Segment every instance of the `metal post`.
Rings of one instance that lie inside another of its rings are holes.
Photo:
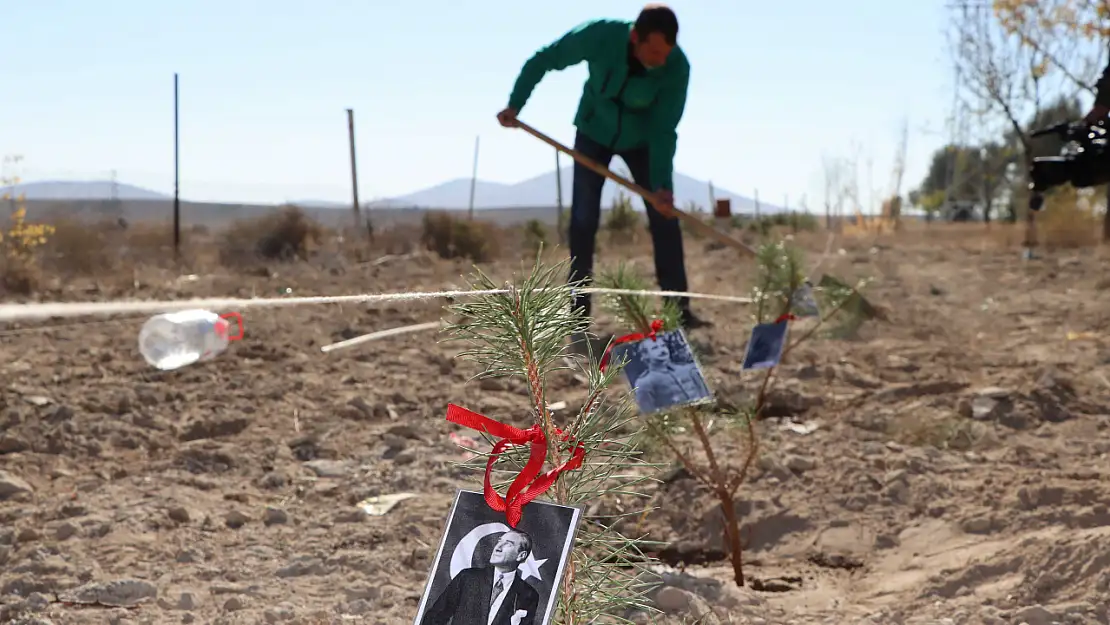
[[[474,217],[474,208],[476,184],[478,167],[479,148],[480,136],[476,137],[473,164],[472,177],[470,191],[468,217],[472,221]]]
[[[175,260],[180,257],[180,204],[179,163],[179,85],[178,74],[174,73],[174,189],[173,212],[173,239]]]
[[[557,195],[557,227],[559,240],[561,244],[565,244],[567,235],[564,229],[565,220],[564,213],[562,192],[561,177],[560,154],[558,150],[555,150],[555,154]]]

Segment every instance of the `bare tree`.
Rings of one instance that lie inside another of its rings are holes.
[[[1023,47],[1040,55],[1044,60],[1046,73],[1058,75],[1066,87],[1063,93],[1074,95],[1082,91],[1095,96],[1097,79],[1107,62],[1108,48],[1105,43],[1110,36],[1110,0],[1039,0],[1033,3],[1026,0],[993,0],[994,13],[1005,32],[1017,38]],[[1107,210],[1103,220],[1103,241],[1110,241],[1110,184],[1106,189]]]
[[[1032,145],[1025,120],[1035,120],[1041,108],[1048,55],[1045,51],[1023,44],[1020,37],[1010,34],[1004,26],[986,7],[966,4],[954,14],[950,24],[949,43],[958,72],[962,79],[961,88],[971,109],[982,117],[998,119],[1011,128],[1013,137],[1020,145],[1024,167],[1020,168],[1019,174],[1021,181],[1027,179],[1028,169],[1033,157]],[[1025,247],[1031,249],[1036,246],[1035,212],[1026,209]]]
[[[835,159],[825,155],[822,159],[823,172],[825,215],[826,229],[831,231],[833,227],[833,221],[834,207],[839,207],[843,197],[842,188],[842,182],[843,164],[840,159]]]

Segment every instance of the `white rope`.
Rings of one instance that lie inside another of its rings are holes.
[[[204,298],[184,300],[83,302],[16,304],[0,305],[0,322],[57,317],[71,317],[139,313],[152,314],[191,309],[203,309],[215,311],[237,311],[253,307],[278,307],[317,304],[393,302],[469,297],[510,293],[510,289],[491,289],[487,290],[458,290],[431,292],[386,293],[337,296],[262,298]],[[751,298],[690,292],[612,289],[591,287],[575,290],[581,293],[618,294],[705,299],[747,304],[752,302]]]
[[[361,335],[350,339],[327,345],[321,347],[321,351],[325,353],[336,350],[351,347],[363,343],[392,336],[439,328],[441,325],[441,321],[435,321],[389,329]]]

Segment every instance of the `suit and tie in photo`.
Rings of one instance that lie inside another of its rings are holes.
[[[489,566],[468,568],[456,575],[423,616],[422,625],[538,625],[537,612],[539,597],[537,590],[521,577],[519,567],[531,553],[531,538],[522,532],[510,531],[503,535],[493,550]]]
[[[508,525],[505,511],[495,511],[480,492],[460,490],[449,515],[413,625],[548,625],[555,611],[561,581],[573,546],[582,511],[578,508],[535,499],[524,506],[520,520],[513,526]]]

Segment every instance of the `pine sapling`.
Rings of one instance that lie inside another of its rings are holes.
[[[448,340],[467,342],[468,346],[457,358],[473,361],[483,368],[478,378],[520,378],[528,388],[529,402],[520,409],[543,428],[548,442],[548,463],[554,467],[565,461],[577,444],[585,448],[585,461],[579,469],[561,474],[548,496],[556,503],[584,507],[584,519],[561,585],[560,601],[553,621],[566,625],[628,621],[630,614],[654,612],[645,594],[655,585],[647,567],[653,561],[643,553],[649,542],[639,536],[624,536],[613,527],[623,517],[643,514],[634,501],[647,502],[646,496],[636,490],[650,480],[657,467],[645,463],[634,441],[642,434],[628,402],[612,402],[605,392],[614,381],[615,372],[604,373],[580,363],[567,347],[567,337],[587,330],[589,323],[580,311],[571,311],[572,288],[564,282],[566,262],[545,269],[538,261],[528,276],[515,285],[500,286],[479,271],[470,284],[476,290],[507,288],[508,293],[465,298],[448,307],[456,319],[445,328]],[[550,381],[555,373],[568,368],[568,361],[587,379],[587,394],[580,409],[556,426],[556,417],[549,407],[553,402]],[[509,449],[494,466],[503,483],[494,487],[503,489],[525,464],[527,451]],[[623,512],[604,514],[599,510],[618,501]],[[488,454],[470,460],[471,466],[484,468]]]
[[[766,406],[775,371],[773,366],[763,370],[755,399],[746,407],[725,407],[719,401],[717,413],[709,412],[705,406],[689,406],[645,415],[642,420],[651,437],[663,445],[692,476],[718,500],[724,521],[724,540],[733,570],[734,583],[744,587],[743,552],[746,544],[741,535],[742,526],[737,509],[738,493],[758,455],[761,446],[756,426]],[[805,282],[802,253],[797,248],[781,243],[766,243],[758,250],[756,283],[752,289],[755,323],[790,320],[795,295]],[[632,330],[648,334],[654,319],[661,319],[663,331],[678,329],[678,316],[675,307],[665,304],[652,315],[653,307],[646,296],[619,293],[606,299],[607,308]],[[735,440],[744,450],[739,466],[726,465],[719,459],[723,456],[714,445],[714,440],[721,441],[721,434],[712,430],[719,422],[722,429],[732,433],[741,432],[740,440]],[[644,281],[622,264],[615,271],[602,274],[598,286],[615,289],[645,290]],[[810,337],[823,320],[837,313],[854,291],[833,293],[837,300],[829,313],[799,338],[784,348],[782,357]],[[678,439],[691,429],[704,455],[704,463],[698,462],[692,452]]]

